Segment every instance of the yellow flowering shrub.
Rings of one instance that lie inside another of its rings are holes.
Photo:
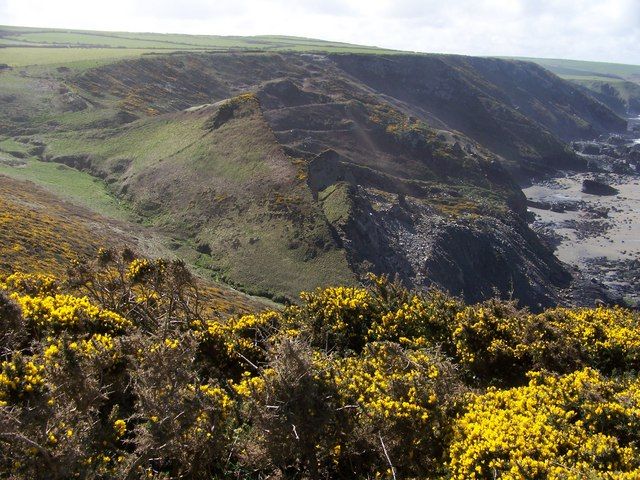
[[[310,336],[312,343],[330,348],[347,349],[359,351],[363,346],[375,309],[370,291],[364,288],[348,287],[331,287],[324,289],[319,289],[314,292],[301,292],[302,307],[292,308],[288,316],[290,320],[290,327],[302,329],[302,333]]]
[[[138,327],[148,330],[156,329],[158,324],[170,320],[174,322],[183,322],[185,327],[191,322],[202,321],[203,304],[200,292],[200,281],[194,277],[185,264],[181,260],[167,261],[162,259],[152,260],[137,257],[131,250],[125,249],[119,253],[112,250],[100,250],[96,259],[75,262],[69,273],[70,277],[68,283],[104,308],[121,314]]]
[[[406,476],[422,474],[435,474],[441,466],[439,462],[444,450],[445,439],[449,432],[448,415],[462,389],[451,365],[437,353],[424,350],[407,350],[398,344],[385,342],[368,343],[360,355],[336,360],[327,374],[336,386],[341,398],[341,404],[354,406],[356,429],[368,444],[368,449],[380,451],[383,440],[389,454],[402,465],[401,472]],[[381,465],[384,465],[384,457],[380,456]],[[349,439],[347,443],[352,443],[354,439]]]
[[[271,336],[275,334],[282,318],[280,312],[269,311],[256,314],[243,315],[238,317],[231,317],[225,320],[214,319],[203,322],[196,322],[192,323],[195,334],[200,343],[200,349],[204,358],[208,358],[216,367],[225,368],[230,376],[235,377],[248,367],[254,367],[265,360],[267,351]]]
[[[204,384],[198,386],[197,390],[202,394],[211,399],[214,399],[219,408],[222,415],[225,416],[231,413],[231,409],[234,403],[233,401],[227,392],[219,386],[214,384]]]
[[[60,291],[59,283],[54,276],[41,274],[28,274],[17,272],[5,277],[0,277],[0,290],[4,290],[32,295],[51,295]]]
[[[331,375],[326,375],[332,361],[325,353],[312,350],[308,344],[298,338],[279,337],[269,351],[268,362],[259,372],[245,372],[239,381],[230,383],[238,399],[241,418],[248,431],[241,438],[243,450],[253,453],[241,455],[243,463],[253,470],[260,470],[271,465],[283,470],[296,464],[317,470],[319,465],[332,463],[331,455],[341,432],[349,432],[348,409],[343,409]]]
[[[441,292],[411,292],[383,277],[372,277],[369,287],[331,287],[302,294],[299,304],[259,313],[244,313],[228,317],[203,302],[197,282],[183,263],[138,258],[130,251],[101,250],[93,263],[74,262],[68,279],[60,282],[46,275],[11,274],[0,279],[0,470],[13,478],[339,478],[533,478],[537,479],[640,478],[640,327],[637,313],[619,308],[555,308],[536,315],[498,299],[470,306]]]
[[[44,365],[38,358],[24,358],[22,354],[16,353],[11,360],[3,361],[0,365],[0,406],[5,406],[14,401],[21,401],[27,396],[41,392],[45,388]]]
[[[438,399],[435,382],[439,375],[439,369],[432,357],[424,351],[404,351],[395,344],[383,343],[370,343],[365,348],[362,355],[357,357],[349,357],[338,361],[331,375],[348,403],[358,404],[362,413],[374,421],[384,422],[388,419],[395,421],[405,421],[414,426],[428,424],[431,412],[437,403]]]
[[[122,333],[132,325],[130,321],[111,311],[103,309],[92,304],[87,297],[77,297],[65,294],[56,294],[52,296],[42,296],[16,295],[12,296],[20,306],[27,324],[33,332],[58,331],[76,331]]]
[[[113,363],[121,358],[122,354],[113,336],[106,334],[97,334],[90,335],[85,338],[79,339],[60,338],[54,339],[49,336],[49,342],[43,352],[43,356],[47,363],[56,363],[63,354],[72,355],[97,361],[103,366]]]
[[[502,372],[509,376],[522,374],[520,366],[527,351],[526,339],[527,320],[526,315],[522,315],[510,304],[494,300],[482,304],[468,307],[458,313],[452,326],[451,339],[454,345],[456,356],[460,363],[474,373],[485,377]]]
[[[637,378],[610,380],[594,370],[586,368],[564,376],[536,373],[530,374],[530,383],[526,386],[503,390],[492,389],[472,400],[463,416],[456,422],[455,435],[450,450],[450,467],[454,479],[508,479],[537,478],[563,479],[604,478],[625,479],[640,478],[640,399],[638,395],[640,382]]]
[[[153,269],[153,264],[149,260],[136,258],[128,265],[126,275],[129,280],[135,281],[139,281],[146,275],[150,273]]]
[[[274,334],[281,318],[279,312],[270,311],[257,314],[244,315],[239,317],[232,317],[224,321],[224,329],[226,333],[225,345],[229,354],[239,353],[248,358],[253,359],[254,363],[262,359],[269,337]]]
[[[454,352],[459,362],[471,372],[484,378],[500,378],[515,381],[530,370],[543,368],[560,372],[570,372],[582,366],[589,366],[610,371],[636,369],[640,366],[640,321],[637,313],[617,307],[580,308],[572,309],[561,308],[551,309],[537,315],[518,310],[512,304],[492,300],[481,304],[467,307],[456,315],[452,328],[451,338],[455,348]]]
[[[439,345],[449,351],[449,328],[455,321],[457,312],[462,309],[460,302],[435,290],[423,295],[414,294],[394,305],[384,305],[379,314],[375,316],[367,333],[368,341],[386,340],[398,342],[407,347],[418,348],[423,348],[427,346]]]
[[[113,426],[116,436],[119,438],[125,435],[127,428],[126,423],[123,419],[119,419],[114,422]]]
[[[560,308],[548,310],[538,316],[539,322],[546,324],[548,328],[555,329],[564,341],[563,350],[588,365],[609,370],[627,370],[640,368],[640,319],[637,313],[618,307],[606,308],[601,306],[596,308],[578,308],[574,309]]]
[[[250,372],[245,371],[239,381],[230,380],[229,383],[234,392],[239,396],[246,399],[255,396],[261,395],[265,388],[265,384],[264,375],[268,376],[271,372],[265,372],[263,371],[261,376],[252,376]]]
[[[450,327],[454,323],[456,315],[463,307],[459,301],[438,291],[431,291],[424,294],[411,293],[397,283],[389,282],[387,278],[370,275],[371,288],[339,287],[331,287],[301,294],[302,305],[289,308],[283,314],[283,324],[292,329],[293,334],[301,334],[309,336],[315,345],[331,350],[336,349],[358,351],[368,342],[379,341],[387,341],[398,342],[408,348],[420,348],[437,345],[449,353],[452,349],[450,338]]]
[[[78,207],[75,203],[64,201],[58,196],[30,182],[13,179],[3,174],[0,178],[0,250],[1,254],[0,269],[0,276],[12,274],[17,270],[31,274],[37,272],[63,276],[71,262],[79,256],[92,255],[100,244],[108,242],[114,245],[127,241],[128,235],[115,232],[117,228],[93,228],[97,223],[104,224],[105,218]]]
[[[203,382],[193,364],[197,344],[187,337],[176,339],[180,344],[176,349],[160,341],[161,348],[148,350],[138,360],[132,374],[132,387],[137,402],[136,417],[141,421],[133,431],[133,440],[145,459],[143,465],[158,473],[163,472],[171,478],[185,477],[195,467],[198,471],[210,473],[211,469],[221,461],[225,447],[230,441],[230,433],[234,425],[235,402],[226,387],[213,379]]]

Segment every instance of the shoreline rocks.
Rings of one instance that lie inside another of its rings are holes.
[[[589,179],[585,179],[582,183],[582,192],[593,195],[606,196],[611,196],[616,195],[620,192],[615,188],[603,182]]]

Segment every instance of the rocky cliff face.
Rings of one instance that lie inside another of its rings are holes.
[[[490,216],[444,216],[416,197],[394,196],[360,186],[337,186],[348,190],[352,200],[350,215],[332,223],[343,242],[352,266],[361,275],[369,271],[399,277],[404,283],[424,287],[435,286],[461,296],[472,303],[497,295],[512,297],[534,309],[559,302],[558,291],[569,286],[572,277],[563,266],[516,215],[508,214],[501,218]]]
[[[75,141],[48,145],[43,156],[48,159],[81,158],[86,169],[103,177],[142,214],[202,246],[201,264],[222,272],[233,282],[275,294],[295,295],[298,290],[336,281],[356,281],[370,271],[395,275],[414,288],[436,285],[474,301],[497,294],[515,297],[534,307],[556,303],[559,291],[567,286],[571,276],[526,226],[526,201],[512,174],[525,177],[567,167],[584,168],[584,161],[564,146],[568,138],[585,138],[623,127],[623,121],[597,101],[539,67],[522,62],[447,56],[399,56],[276,54],[189,54],[124,61],[66,79],[92,109],[114,109],[111,127],[66,133]]]
[[[603,132],[622,131],[627,127],[625,121],[576,87],[535,64],[527,62],[456,56],[387,57],[335,56],[335,60],[341,68],[375,90],[406,106],[416,115],[443,128],[457,130],[487,147],[500,156],[511,171],[519,177],[547,173],[559,168],[583,168],[584,164],[563,143],[569,140],[595,137]]]
[[[580,168],[585,165],[565,145],[565,141],[594,138],[604,133],[624,131],[626,122],[580,88],[529,62],[448,55],[396,55],[214,54],[210,55],[179,55],[127,61],[90,70],[72,81],[87,92],[103,97],[106,93],[120,98],[119,108],[136,115],[168,112],[227,98],[240,93],[257,90],[267,82],[283,80],[309,86],[325,95],[316,104],[326,104],[327,95],[337,95],[377,98],[435,128],[460,132],[491,150],[512,172],[522,176],[553,171],[557,168]],[[287,97],[286,84],[273,91],[282,98]],[[292,107],[305,100],[288,98],[285,107]],[[263,100],[270,95],[266,91]]]

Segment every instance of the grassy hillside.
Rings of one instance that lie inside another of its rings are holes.
[[[199,262],[255,292],[296,294],[298,288],[310,288],[336,277],[348,282],[352,279],[343,253],[329,246],[332,235],[323,224],[300,177],[300,167],[284,155],[258,110],[255,96],[238,97],[223,106],[161,116],[136,122],[127,127],[96,136],[96,131],[78,132],[44,138],[48,146],[43,154],[56,163],[66,162],[73,166],[85,168],[106,179],[114,190],[150,225],[193,238],[203,253]],[[305,258],[319,237],[328,246],[326,250],[319,249],[313,257]],[[229,118],[220,121],[225,108],[231,113]],[[299,227],[288,223],[294,218],[299,221]],[[267,268],[283,264],[282,268]],[[218,119],[221,124],[213,128]]]
[[[82,69],[93,67],[125,58],[138,57],[144,54],[152,54],[153,50],[142,49],[102,48],[69,48],[65,47],[57,48],[25,48],[7,47],[0,49],[0,62],[15,68],[38,65],[57,66],[64,66]]]
[[[574,77],[592,77],[609,78],[616,77],[635,82],[640,82],[640,65],[623,64],[602,62],[579,61],[575,60],[561,59],[529,58],[522,57],[518,59],[532,61],[541,65],[555,73],[561,76]]]
[[[39,65],[62,66],[84,69],[126,58],[176,51],[280,51],[336,53],[363,53],[378,54],[395,52],[387,49],[298,37],[274,36],[254,36],[250,37],[230,36],[174,34],[75,30],[8,26],[0,26],[0,62],[16,68]],[[597,82],[613,83],[616,89],[621,87],[623,99],[630,89],[619,84],[620,79],[635,83],[640,82],[640,66],[631,65],[558,59],[522,58],[537,63],[566,79],[584,81],[589,89]],[[596,85],[596,89],[600,89],[602,85]]]
[[[27,180],[44,187],[61,198],[83,206],[97,213],[112,218],[122,220],[134,220],[135,216],[127,205],[116,197],[109,191],[105,182],[89,174],[60,164],[41,162],[38,157],[31,155],[28,151],[34,146],[13,140],[5,140],[0,142],[0,173],[21,180]]]
[[[134,236],[123,233],[116,222],[101,221],[101,217],[87,210],[66,202],[33,184],[15,180],[0,174],[0,216],[1,220],[0,237],[2,256],[1,271],[6,274],[17,268],[23,271],[58,274],[63,273],[71,261],[83,256],[93,256],[102,243],[116,246],[130,243],[134,247],[137,243]],[[41,240],[47,238],[46,242]]]
[[[9,28],[0,28],[0,37],[13,45],[0,51],[0,172],[18,179],[31,180],[74,203],[135,227],[137,222],[162,239],[162,245],[213,279],[226,281],[254,293],[295,300],[298,291],[332,283],[353,284],[370,272],[397,274],[410,285],[437,285],[475,301],[499,292],[516,295],[535,308],[554,303],[559,290],[567,286],[571,276],[526,226],[524,197],[511,175],[526,179],[565,168],[583,169],[586,163],[566,148],[565,141],[624,129],[624,122],[608,109],[541,68],[523,62],[440,55],[412,55],[300,38],[276,37],[246,38]]]
[[[293,296],[302,288],[312,288],[337,278],[348,284],[369,270],[396,273],[413,282],[420,255],[403,252],[399,231],[432,248],[414,229],[393,226],[396,204],[405,200],[406,209],[425,230],[447,228],[425,225],[438,218],[455,217],[464,222],[502,218],[511,207],[522,211],[523,199],[505,173],[490,165],[492,156],[458,135],[443,134],[370,96],[363,86],[346,83],[340,69],[308,79],[306,90],[291,80],[278,80],[284,71],[292,78],[303,78],[317,67],[307,58],[260,53],[237,55],[185,55],[125,62],[92,70],[71,79],[90,105],[115,102],[136,120],[120,126],[76,129],[60,124],[58,129],[40,136],[45,146],[41,158],[79,168],[105,179],[112,192],[125,201],[151,225],[186,235],[201,251],[199,263],[252,291]],[[460,282],[454,289],[480,296],[489,292]],[[252,79],[255,92],[215,102],[247,88],[246,79]],[[529,288],[518,272],[516,290]],[[430,278],[451,282],[443,272]],[[486,235],[481,226],[473,226],[478,235]],[[558,268],[551,260],[544,268]],[[209,101],[200,107],[181,109]]]
[[[621,115],[640,115],[640,82],[630,81],[613,78],[612,79],[599,77],[583,77],[579,76],[571,77],[567,76],[566,79],[580,86],[603,103],[608,106]]]
[[[168,248],[214,278],[226,280],[250,292],[294,299],[299,291],[334,282],[352,284],[369,271],[399,274],[408,284],[439,285],[475,301],[498,292],[515,292],[524,302],[536,305],[554,303],[554,288],[565,288],[570,276],[524,224],[524,197],[502,165],[524,176],[583,166],[564,146],[563,138],[587,138],[623,127],[622,119],[585,95],[570,95],[573,89],[544,70],[526,63],[432,55],[363,55],[352,53],[309,55],[291,52],[166,52],[126,59],[38,65],[5,69],[0,74],[0,147],[7,159],[1,171],[11,176],[36,181],[95,211],[128,221],[140,221],[167,240]],[[491,259],[492,273],[488,278],[477,258]],[[503,246],[498,256],[494,247],[497,241]]]
[[[30,182],[12,179],[0,173],[0,275],[9,275],[15,271],[63,276],[73,262],[87,258],[93,258],[98,250],[106,246],[117,248],[129,247],[141,252],[162,253],[167,251],[163,245],[165,240],[155,232],[123,222],[117,221],[78,205],[79,198],[92,198],[90,194],[80,193],[72,190],[82,188],[83,175],[72,169],[62,168],[76,172],[69,178],[60,175],[52,176],[46,167],[60,170],[60,165],[43,164],[43,172],[38,172],[38,179],[46,178],[45,185],[50,181],[54,192],[70,190],[72,194],[61,197]],[[269,304],[234,291],[227,287],[208,281],[201,281],[202,296],[209,302],[209,307],[228,313],[259,309]],[[110,205],[107,212],[111,214]]]

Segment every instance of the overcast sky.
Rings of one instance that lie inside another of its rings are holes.
[[[297,0],[0,0],[0,24],[28,26],[227,35],[281,34],[311,37],[414,51],[456,53],[476,55],[511,55],[607,61],[640,64],[640,0]]]

